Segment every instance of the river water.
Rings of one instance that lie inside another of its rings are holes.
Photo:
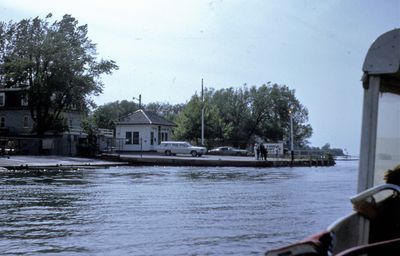
[[[69,171],[47,171],[43,172],[9,171],[0,173],[0,254],[39,255],[228,255],[262,255],[266,250],[292,242],[324,229],[333,221],[351,211],[351,205],[348,198],[356,192],[357,162],[339,162],[335,167],[275,168],[210,168],[188,167],[126,167]]]

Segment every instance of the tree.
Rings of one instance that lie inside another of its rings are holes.
[[[253,136],[256,135],[267,141],[288,141],[290,130],[290,115],[293,117],[294,139],[296,147],[301,148],[308,144],[307,138],[312,135],[312,129],[308,122],[308,111],[298,100],[295,96],[295,90],[289,90],[288,86],[268,83],[258,87],[254,86],[249,88],[245,85],[240,88],[230,88],[217,90],[207,89],[205,96],[205,132],[207,140],[223,140],[235,146],[245,147],[251,141]],[[177,118],[177,122],[178,126],[175,130],[175,134],[178,138],[183,139],[197,140],[200,136],[200,125],[201,102],[199,97],[196,93],[188,103]]]
[[[331,149],[330,143],[325,143],[321,148],[321,150],[325,150],[326,151]]]
[[[117,101],[105,104],[95,109],[93,113],[94,121],[98,128],[115,129],[115,125],[118,120],[122,117],[126,116],[131,113],[139,109],[139,105],[132,101],[122,100],[124,101]]]
[[[174,137],[177,139],[198,141],[201,136],[201,110],[202,106],[201,97],[195,94],[175,119],[177,126],[174,130]],[[217,106],[211,103],[213,94],[213,89],[206,89],[204,93],[204,104],[205,108],[204,115],[204,130],[209,140],[217,139],[221,139],[228,136],[231,132],[232,128],[230,124],[225,122],[223,118],[221,117]]]
[[[176,139],[180,139],[187,140],[185,139],[193,140],[197,140],[201,135],[201,106],[201,100],[199,96],[195,93],[185,107],[175,120],[177,126],[174,130],[174,136]]]
[[[252,104],[257,117],[262,116],[261,120],[254,126],[257,127],[256,134],[264,138],[272,141],[287,140],[290,133],[290,115],[292,115],[293,121],[294,142],[297,148],[302,148],[308,143],[307,138],[311,137],[312,133],[312,129],[308,122],[308,110],[298,100],[295,95],[295,90],[291,90],[285,85],[272,84],[268,83],[261,86],[257,89],[253,87],[252,90],[255,99]]]
[[[186,104],[180,104],[172,105],[168,103],[158,102],[152,102],[144,106],[147,112],[148,111],[154,112],[170,121],[174,122],[174,121],[179,113],[184,109],[185,105]]]
[[[222,117],[223,122],[226,126],[224,134],[224,139],[229,141],[235,146],[246,145],[249,137],[249,130],[252,125],[252,121],[249,107],[248,107],[250,98],[249,97],[249,92],[246,86],[242,88],[234,89],[235,88],[222,89],[215,92],[213,96],[211,101],[211,105],[214,105],[218,110],[218,116]]]
[[[88,30],[87,25],[79,26],[77,20],[70,15],[64,15],[60,21],[56,21],[50,24],[48,19],[52,17],[50,13],[45,19],[36,18],[32,19],[25,19],[18,22],[0,23],[0,84],[6,87],[17,87],[23,89],[27,95],[32,118],[35,124],[34,129],[40,138],[48,131],[58,132],[64,130],[62,113],[67,110],[87,110],[93,103],[89,96],[96,95],[102,92],[103,85],[100,76],[104,74],[109,74],[118,67],[113,60],[97,60],[96,46],[87,36]]]

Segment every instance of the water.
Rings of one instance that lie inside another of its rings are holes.
[[[339,162],[337,166],[328,168],[273,168],[269,169],[255,168],[129,167],[70,171],[24,172],[0,172],[0,254],[39,255],[47,254],[70,255],[261,255],[268,249],[296,241],[325,228],[337,218],[347,214],[352,210],[348,199],[356,191],[357,162]]]

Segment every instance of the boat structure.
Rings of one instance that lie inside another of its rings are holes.
[[[380,218],[373,218],[357,210],[333,223],[324,231],[291,245],[266,252],[265,256],[324,255],[337,255],[341,256],[360,255],[400,255],[400,189],[398,185],[385,182],[384,177],[386,172],[400,164],[400,29],[394,29],[383,34],[375,40],[368,51],[364,61],[363,68],[362,86],[364,92],[362,116],[362,126],[357,190],[357,194],[350,199],[355,209],[361,205],[373,205],[375,213],[379,213]]]

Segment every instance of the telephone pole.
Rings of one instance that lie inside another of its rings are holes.
[[[293,110],[291,109],[289,110],[290,118],[290,131],[291,143],[290,147],[291,145],[291,151],[290,149],[291,155],[291,162],[293,165],[294,157],[294,143],[293,126]]]
[[[139,108],[140,110],[142,108],[142,104],[141,103],[142,99],[141,98],[141,94],[139,94],[139,98],[134,97],[131,99],[136,100],[138,100]]]
[[[201,111],[201,141],[202,147],[204,144],[204,92],[203,83],[203,79],[202,77],[201,86],[201,108],[202,106]]]

